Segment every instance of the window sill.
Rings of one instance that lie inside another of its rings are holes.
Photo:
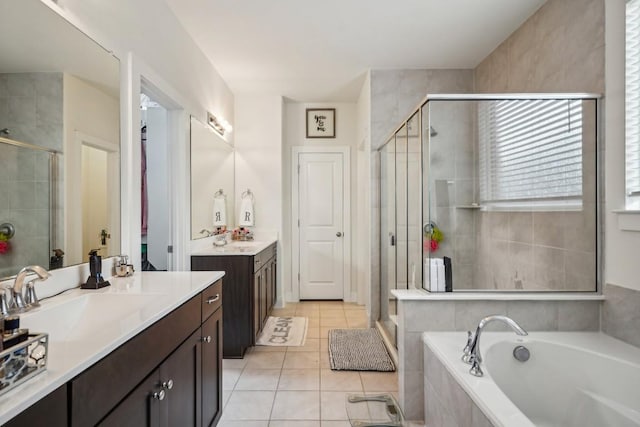
[[[613,213],[617,214],[618,228],[622,231],[633,231],[640,232],[640,210],[614,210]]]

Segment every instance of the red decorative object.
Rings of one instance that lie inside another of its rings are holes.
[[[430,251],[433,252],[437,251],[439,246],[438,242],[436,240],[432,239],[431,238],[429,245],[430,243]]]
[[[9,242],[7,241],[0,241],[0,254],[6,254],[10,249],[11,248]]]

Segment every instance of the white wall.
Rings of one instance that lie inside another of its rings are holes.
[[[282,241],[284,246],[280,265],[284,272],[283,283],[287,300],[293,301],[293,287],[298,285],[297,280],[292,279],[291,253],[292,243],[292,178],[292,148],[296,146],[312,147],[317,146],[346,146],[350,148],[351,206],[351,216],[350,227],[353,238],[351,240],[351,259],[345,260],[345,264],[350,270],[351,283],[344,285],[350,287],[348,300],[353,301],[357,300],[357,291],[358,269],[356,263],[356,255],[360,246],[360,241],[356,234],[356,223],[361,220],[356,216],[357,192],[366,187],[358,184],[357,163],[356,152],[358,144],[357,130],[357,111],[355,103],[316,103],[286,102],[284,112],[284,143],[282,152],[283,160],[283,213],[284,229]],[[336,108],[336,138],[312,139],[306,138],[306,108]]]
[[[140,263],[140,148],[139,109],[140,80],[144,77],[173,100],[175,109],[182,112],[175,124],[171,137],[175,149],[172,153],[173,191],[175,196],[173,214],[174,231],[173,242],[179,269],[189,269],[189,190],[188,163],[189,113],[205,122],[207,110],[234,123],[234,98],[229,88],[209,60],[196,45],[163,0],[139,0],[128,2],[99,2],[80,0],[64,0],[58,5],[50,0],[40,0],[46,5],[52,8],[119,58],[121,63],[121,96],[122,190],[122,252],[131,255],[132,262],[139,267]],[[233,141],[233,133],[226,140]]]
[[[605,282],[623,287],[640,290],[640,265],[638,261],[638,253],[640,249],[640,232],[620,230],[618,223],[619,215],[611,211],[625,208],[625,198],[624,159],[625,153],[624,114],[625,28],[625,0],[606,0],[605,5],[605,36],[606,52],[605,73],[606,101],[604,134],[605,144],[605,191],[606,195],[605,210]],[[637,212],[634,216],[640,216]]]
[[[87,82],[65,72],[63,81],[64,139],[63,157],[64,207],[64,226],[65,234],[62,246],[67,262],[77,263],[87,259],[88,253],[83,249],[82,232],[82,211],[80,204],[80,196],[82,192],[81,167],[81,143],[78,139],[77,132],[113,144],[117,144],[119,139],[119,104],[117,99]],[[120,242],[114,232],[110,250],[118,253]],[[117,187],[118,177],[111,177],[109,183]],[[118,223],[112,226],[119,227]]]
[[[254,193],[255,233],[258,240],[264,236],[281,238],[283,227],[283,172],[282,145],[283,101],[282,97],[269,95],[263,96],[240,95],[235,98],[235,158],[236,162],[235,173],[235,194],[236,205],[234,212],[239,212],[240,195],[248,188]],[[282,279],[283,269],[279,260],[278,275],[278,305],[282,305]],[[282,257],[284,251],[281,240],[278,245],[278,257]]]

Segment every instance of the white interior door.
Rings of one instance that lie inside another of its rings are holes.
[[[345,255],[345,220],[344,153],[298,153],[298,174],[299,262],[300,285],[299,294],[301,299],[344,299]]]

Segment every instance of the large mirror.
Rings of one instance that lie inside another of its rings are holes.
[[[89,249],[98,249],[102,256],[116,255],[120,250],[120,157],[119,60],[38,0],[5,0],[0,3],[0,14],[3,18],[0,28],[0,194],[0,278],[11,276],[26,265],[35,264],[54,269],[87,261]]]
[[[224,140],[209,126],[192,117],[191,122],[191,236],[193,240],[205,237],[218,228],[232,229],[234,223],[234,151],[232,146]]]

